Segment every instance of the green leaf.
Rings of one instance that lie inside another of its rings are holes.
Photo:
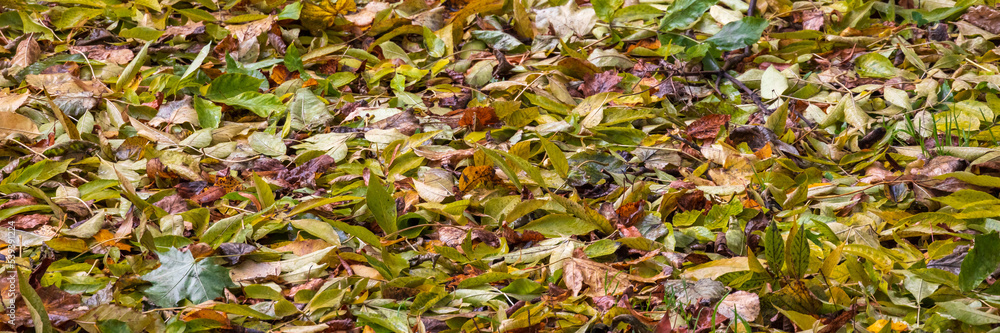
[[[148,42],[152,42],[160,38],[165,32],[152,28],[148,27],[136,27],[129,29],[123,29],[120,34],[121,38],[134,38]]]
[[[674,30],[685,28],[693,24],[699,18],[713,5],[718,1],[716,0],[677,0],[668,7],[665,15],[661,20],[660,27],[660,31],[668,32]]]
[[[350,225],[341,221],[329,220],[327,222],[331,223],[334,227],[344,232],[357,238],[367,244],[379,249],[382,249],[380,238],[367,228],[360,226]]]
[[[264,94],[252,91],[250,92],[245,92],[230,98],[214,100],[228,105],[240,107],[248,110],[262,117],[267,117],[284,109],[285,105],[280,101],[278,97],[273,94]]]
[[[255,132],[249,136],[247,140],[251,148],[260,153],[269,156],[281,156],[286,153],[287,149],[281,137],[263,132]]]
[[[951,316],[960,321],[970,325],[990,325],[1000,323],[1000,316],[975,309],[959,300],[943,302],[937,303],[936,305],[941,308],[942,312]]]
[[[255,188],[257,192],[258,199],[261,203],[262,207],[258,210],[262,210],[267,208],[274,204],[275,200],[275,196],[268,183],[262,178],[258,174],[254,173],[252,177],[254,182]]]
[[[26,305],[34,323],[34,331],[37,333],[48,333],[53,332],[53,326],[47,313],[43,301],[35,290],[29,283],[29,276],[21,269],[15,266],[17,285],[21,293],[21,297],[24,301]]]
[[[855,61],[855,69],[861,77],[870,78],[892,78],[897,76],[897,70],[893,65],[892,61],[882,54],[875,52],[871,52],[858,57]]]
[[[437,290],[433,290],[429,292],[423,292],[418,294],[413,301],[413,305],[409,308],[409,313],[414,316],[418,316],[431,308],[441,300],[450,295],[442,289],[444,288],[436,288]]]
[[[786,243],[784,258],[785,264],[794,278],[801,279],[806,273],[809,265],[810,249],[806,237],[806,232],[798,223],[794,223],[792,228],[789,233]]]
[[[482,152],[496,165],[506,174],[508,178],[514,185],[514,186],[520,190],[522,187],[521,183],[516,173],[510,167],[502,157],[495,151],[491,149],[481,149]]]
[[[624,0],[592,0],[591,3],[596,13],[597,17],[606,22],[610,22],[616,10],[624,4]]]
[[[309,78],[307,73],[305,73],[305,69],[298,49],[294,44],[289,44],[284,57],[284,63],[286,67],[289,71],[298,71],[305,80]]]
[[[277,18],[279,20],[295,20],[299,19],[301,14],[302,6],[301,2],[297,1],[284,7],[284,9],[279,14]]]
[[[208,100],[206,100],[196,96],[193,101],[193,105],[198,115],[199,124],[203,128],[217,128],[221,122],[222,112],[222,107],[219,106]]]
[[[128,325],[128,324],[120,320],[114,319],[110,319],[106,320],[98,321],[97,326],[102,333],[131,333],[132,331]]]
[[[536,231],[548,237],[556,237],[578,235],[585,235],[598,228],[597,226],[583,221],[576,217],[565,214],[548,214],[540,218],[533,220],[520,229]]]
[[[175,9],[177,12],[194,21],[205,22],[213,22],[217,19],[209,12],[199,8],[186,8],[184,9]]]
[[[758,17],[744,17],[743,19],[726,24],[719,32],[705,40],[710,43],[720,50],[729,51],[739,49],[757,42],[768,25],[768,20]]]
[[[412,66],[414,66],[413,62],[405,51],[400,47],[396,44],[390,41],[387,41],[378,45],[382,49],[383,55],[387,60],[392,59],[399,59]]]
[[[291,128],[297,131],[306,128],[323,125],[333,117],[328,110],[326,105],[308,88],[299,88],[296,92],[293,100],[289,107],[291,123]]]
[[[209,87],[205,97],[209,99],[219,101],[234,97],[246,92],[257,92],[263,80],[245,74],[233,73],[226,73],[214,79]]]
[[[952,207],[956,209],[963,209],[976,206],[984,206],[1000,204],[1000,200],[992,195],[984,192],[970,189],[962,189],[945,197],[941,197],[931,198],[931,199]],[[952,216],[950,213],[948,216]]]
[[[763,239],[764,243],[766,260],[768,262],[773,273],[780,273],[784,260],[784,241],[781,236],[781,233],[775,221],[772,218],[765,230],[765,234]]]
[[[208,258],[197,262],[190,252],[182,252],[172,246],[167,252],[157,252],[161,264],[160,267],[142,276],[141,278],[152,283],[152,286],[143,292],[156,304],[162,307],[174,307],[182,300],[187,299],[197,304],[223,296],[224,288],[236,286],[230,278],[227,269],[213,263]]]
[[[503,155],[503,163],[511,163],[518,168],[525,171],[531,180],[542,187],[547,187],[547,186],[539,168],[526,160],[520,157],[501,150],[491,150],[502,157]],[[517,175],[508,174],[508,176],[517,178]]]
[[[891,269],[894,263],[893,259],[884,253],[884,249],[874,248],[870,246],[858,244],[849,244],[844,246],[842,252],[864,258],[870,261],[880,269],[885,270]]]
[[[396,208],[396,204],[389,191],[381,183],[377,177],[370,177],[366,200],[369,209],[372,213],[382,230],[387,234],[395,233],[398,229],[396,222],[397,213]]]
[[[548,156],[549,160],[556,172],[556,173],[565,178],[568,176],[569,167],[567,158],[564,152],[556,145],[547,139],[540,137],[540,141],[545,151]]]
[[[526,46],[515,37],[500,31],[490,30],[476,30],[472,32],[473,37],[487,43],[490,46],[503,52],[515,52],[522,51]]]
[[[974,245],[965,258],[962,263],[959,275],[959,286],[962,291],[967,292],[974,289],[1000,266],[1000,235],[996,232],[978,235],[975,238]]]
[[[188,67],[184,73],[181,78],[182,80],[188,78],[197,71],[207,57],[211,50],[211,43],[204,46],[196,57]]]
[[[461,289],[485,285],[496,282],[509,280],[515,277],[509,273],[495,272],[487,272],[474,277],[469,278],[461,281],[456,287]]]
[[[103,12],[104,10],[81,7],[73,7],[64,11],[58,20],[52,22],[53,26],[60,30],[77,27],[85,23]]]
[[[147,55],[148,49],[153,42],[149,42],[143,46],[143,47],[133,59],[125,68],[115,85],[115,91],[121,91],[125,86],[129,85],[134,78],[140,71],[142,67],[148,59]]]

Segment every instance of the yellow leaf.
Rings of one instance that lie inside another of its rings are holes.
[[[310,2],[305,3],[301,13],[301,19],[307,28],[319,30],[334,26],[337,15],[343,15],[357,11],[355,0],[336,0],[335,2],[331,0],[323,0],[318,4],[314,4]]]

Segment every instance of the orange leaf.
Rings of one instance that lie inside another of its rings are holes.
[[[769,141],[765,146],[760,149],[756,151],[754,151],[754,154],[758,159],[763,160],[767,159],[773,156],[772,146],[771,145]]]
[[[635,202],[627,203],[621,205],[616,211],[620,222],[624,225],[628,226],[633,225],[637,223],[644,217],[645,213],[643,207],[644,202],[640,201]]]
[[[459,126],[468,126],[472,128],[472,130],[477,131],[484,129],[485,127],[495,125],[500,123],[500,119],[496,115],[494,108],[490,107],[478,107],[474,108],[470,108],[453,111],[452,113],[462,113],[462,117],[459,122]]]
[[[496,175],[495,169],[491,166],[469,166],[464,169],[459,179],[459,183],[458,187],[460,192],[465,192],[480,185],[487,185],[499,183],[500,179]]]
[[[218,322],[223,324],[223,328],[230,328],[230,321],[224,313],[218,311],[206,309],[199,309],[189,312],[182,313],[180,319],[186,322],[191,321],[197,319],[205,319]]]
[[[114,234],[109,231],[105,229],[101,229],[95,236],[94,234],[94,239],[97,244],[104,247],[108,247],[113,246],[118,248],[123,251],[129,251],[133,248],[129,245],[118,242]]]

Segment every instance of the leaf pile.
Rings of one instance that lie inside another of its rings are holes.
[[[609,332],[810,331],[814,332],[989,331],[1000,328],[1000,198],[1000,127],[999,8],[978,0],[893,1],[589,0],[217,1],[4,0],[0,5],[0,221],[9,230],[0,240],[8,266],[0,290],[15,290],[4,330],[115,332]]]

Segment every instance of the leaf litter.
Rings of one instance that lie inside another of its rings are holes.
[[[568,1],[489,0],[405,1],[121,2],[99,1],[5,2],[0,15],[0,222],[9,227],[0,252],[9,265],[0,288],[15,291],[3,303],[15,309],[0,324],[5,330],[116,332],[210,331],[353,332],[601,332],[816,331],[820,332],[989,331],[1000,328],[998,274],[1000,179],[997,17],[995,3],[971,1],[829,2],[749,1]]]

